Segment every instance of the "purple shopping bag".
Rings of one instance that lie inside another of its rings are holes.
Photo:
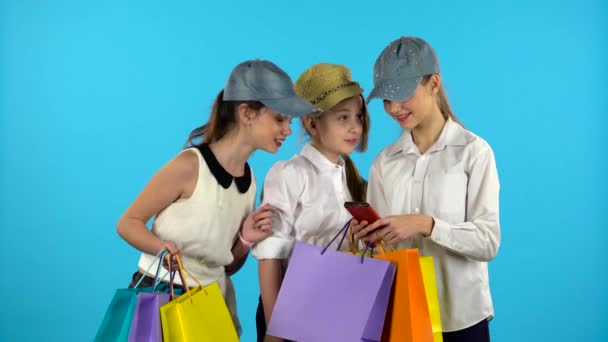
[[[292,255],[273,310],[267,333],[270,335],[300,342],[347,341],[380,341],[396,267],[388,261],[358,256],[311,245],[297,241]],[[337,235],[348,229],[348,223]]]
[[[165,285],[163,290],[158,287],[161,280],[159,277],[163,261],[167,251],[162,251],[158,264],[153,289],[151,293],[138,293],[135,307],[128,338],[128,342],[163,342],[163,337],[160,316],[160,307],[170,301],[170,293],[160,293],[168,291]]]
[[[129,335],[129,342],[159,342],[163,341],[163,336],[161,328],[160,313],[160,307],[170,301],[170,294],[166,293],[139,293],[137,296],[137,302]]]

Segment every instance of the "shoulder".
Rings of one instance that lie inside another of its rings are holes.
[[[182,189],[182,197],[186,198],[190,197],[196,188],[196,184],[199,180],[199,176],[200,158],[196,149],[190,148],[180,152],[168,163],[172,179],[175,185],[179,185]]]
[[[462,133],[466,142],[466,147],[469,151],[469,155],[472,159],[476,159],[480,157],[489,157],[494,155],[493,151],[489,143],[484,139],[478,135],[462,127]]]
[[[399,160],[395,157],[402,151],[402,143],[401,138],[395,142],[387,146],[380,151],[375,158],[371,166],[371,170],[377,172],[381,172],[390,162],[394,160]]]
[[[311,168],[310,163],[303,157],[296,155],[290,159],[276,162],[269,171],[266,176],[264,182],[264,196],[268,199],[272,199],[281,198],[285,199],[290,198],[294,199],[300,197],[309,183],[307,173],[305,170]],[[279,205],[277,202],[272,205]]]
[[[276,162],[271,168],[266,176],[267,180],[269,176],[278,179],[285,180],[289,180],[302,179],[313,167],[311,163],[305,158],[299,155],[297,155],[288,160],[284,160]]]
[[[190,179],[198,176],[199,162],[199,158],[195,149],[188,149],[183,151],[178,154],[167,163],[164,168],[174,177],[180,179]]]

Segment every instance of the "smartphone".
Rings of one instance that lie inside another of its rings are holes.
[[[366,221],[370,224],[381,218],[373,208],[372,208],[370,204],[365,202],[345,202],[344,207],[350,212],[354,219],[359,222]]]

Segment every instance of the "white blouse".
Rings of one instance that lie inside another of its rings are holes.
[[[427,238],[420,236],[401,243],[398,248],[419,248],[420,255],[433,256],[434,260],[443,331],[461,330],[493,316],[494,312],[490,293],[487,262],[496,256],[500,242],[499,207],[499,181],[493,151],[485,141],[452,121],[448,119],[437,142],[422,156],[407,130],[397,142],[383,149],[371,167],[367,198],[371,205],[383,216],[410,214],[424,214],[434,217],[435,224],[431,235]]]
[[[273,234],[253,247],[252,255],[258,259],[288,259],[292,252],[296,240],[309,243],[318,246],[324,246],[332,239],[351,217],[350,213],[344,208],[344,202],[351,199],[347,186],[343,160],[338,166],[330,161],[311,145],[307,143],[299,154],[286,161],[281,161],[275,164],[268,173],[265,179],[263,191],[263,203],[269,203],[277,209],[272,221]],[[337,248],[338,238],[330,248]]]

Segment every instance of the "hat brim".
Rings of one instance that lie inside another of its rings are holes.
[[[295,96],[277,99],[264,99],[259,101],[274,111],[280,113],[284,115],[288,115],[294,117],[300,117],[319,110],[319,109],[303,99],[296,95]]]
[[[415,78],[401,79],[394,79],[384,80],[375,84],[375,85],[367,99],[367,103],[374,99],[380,99],[399,102],[405,101],[411,97],[422,79],[422,77],[413,77]]]
[[[329,95],[322,100],[315,104],[318,107],[323,111],[327,111],[331,109],[339,103],[344,100],[354,96],[360,95],[363,93],[363,89],[356,84],[348,87],[342,88]]]

